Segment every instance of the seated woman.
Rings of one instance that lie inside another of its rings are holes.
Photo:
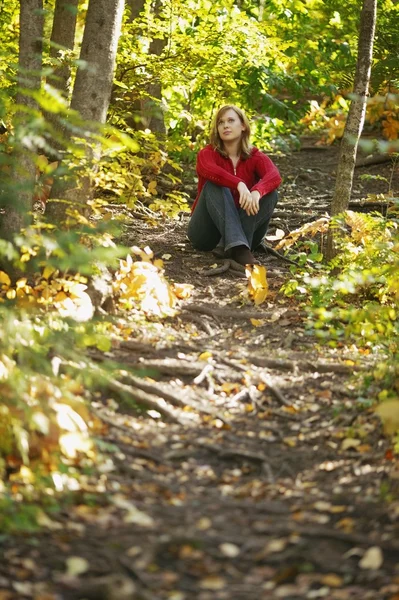
[[[219,109],[212,126],[209,144],[197,154],[198,191],[188,228],[188,237],[197,250],[210,251],[218,247],[220,251],[242,265],[257,263],[251,251],[257,248],[266,234],[268,225],[278,200],[277,189],[281,182],[281,178],[278,169],[266,155],[250,144],[250,125],[245,113],[235,105],[226,105]]]

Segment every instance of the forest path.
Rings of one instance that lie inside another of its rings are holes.
[[[191,298],[181,303],[181,310],[163,323],[138,324],[130,338],[112,350],[112,358],[134,368],[138,375],[149,375],[152,380],[126,378],[125,402],[119,402],[120,388],[101,398],[93,407],[106,425],[99,443],[107,459],[102,480],[88,474],[81,500],[47,524],[47,533],[6,541],[0,576],[0,599],[71,600],[257,600],[325,598],[329,600],[397,600],[399,596],[399,470],[367,398],[360,399],[359,380],[371,365],[354,348],[322,348],[306,329],[304,316],[296,304],[278,292],[289,273],[289,266],[279,259],[262,255],[257,258],[267,267],[270,292],[268,302],[257,308],[239,300],[247,282],[228,271],[212,278],[205,274],[216,260],[210,253],[197,253],[186,240],[187,220],[153,226],[137,219],[126,229],[126,242],[150,246],[157,256],[172,255],[165,263],[166,275],[176,282],[194,284]],[[292,228],[322,213],[333,175],[326,161],[317,188],[302,175],[308,170],[296,160],[281,203],[271,227]],[[1,582],[11,577],[15,594],[1,595]],[[139,414],[128,394],[156,412]],[[310,207],[304,210],[305,197]]]

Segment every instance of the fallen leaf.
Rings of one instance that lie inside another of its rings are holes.
[[[382,422],[383,428],[385,435],[390,436],[395,434],[399,429],[399,400],[395,399],[383,401],[375,410],[375,413],[379,416]]]
[[[119,508],[126,510],[126,514],[124,515],[123,520],[126,523],[133,523],[139,525],[143,527],[153,527],[155,524],[153,518],[137,508],[137,507],[126,498],[121,495],[115,495],[112,499],[113,503]]]
[[[250,320],[251,324],[255,327],[259,327],[264,325],[267,322],[263,319],[257,319],[251,318]]]
[[[255,305],[259,305],[265,301],[268,295],[268,291],[267,274],[266,269],[263,265],[247,265],[246,268],[245,273],[248,279],[248,291],[249,297],[253,299]]]
[[[200,581],[200,587],[203,589],[211,590],[215,591],[222,590],[226,586],[226,582],[223,578],[216,576],[210,576],[205,578]]]
[[[352,438],[346,438],[342,443],[341,448],[342,450],[355,449],[361,444],[361,440],[356,439]]]
[[[172,255],[170,254],[163,254],[162,257],[163,260],[170,260],[170,259]]]
[[[84,558],[77,556],[71,556],[66,559],[66,573],[68,576],[75,577],[87,572],[90,567],[89,562]]]
[[[344,583],[344,582],[343,578],[334,573],[330,573],[322,577],[321,582],[324,585],[335,588],[341,587]]]
[[[355,521],[351,518],[347,517],[342,519],[336,523],[336,527],[343,530],[344,532],[348,534],[352,533],[355,525]]]
[[[205,351],[199,355],[199,360],[205,361],[212,357],[212,353],[208,351]]]
[[[196,522],[196,529],[204,531],[210,529],[212,526],[212,522],[209,518],[205,517],[203,517]]]
[[[238,556],[240,553],[240,548],[234,544],[230,543],[222,543],[219,547],[220,550],[223,555],[230,558],[234,558]]]
[[[369,548],[365,553],[359,563],[360,568],[370,570],[378,570],[382,566],[383,562],[383,554],[380,548],[376,546]]]

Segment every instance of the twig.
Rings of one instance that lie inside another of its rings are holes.
[[[138,403],[148,408],[156,411],[176,423],[185,424],[186,422],[181,419],[173,412],[161,403],[156,397],[145,392],[143,390],[126,385],[116,380],[111,380],[107,382],[108,387],[122,396],[128,396]]]
[[[294,371],[298,369],[305,371],[320,372],[351,373],[354,371],[361,371],[366,370],[366,366],[356,365],[347,365],[339,363],[316,362],[312,363],[308,361],[294,361],[282,359],[274,359],[263,357],[252,356],[250,361],[257,366],[280,370],[290,370]]]
[[[201,372],[192,382],[196,385],[200,385],[207,377],[212,370],[213,370],[214,366],[208,363],[204,367]]]
[[[190,314],[190,315],[182,313],[181,317],[191,321],[199,325],[202,330],[210,336],[216,335],[214,331],[208,322],[204,320],[199,316],[195,314]]]
[[[226,308],[211,307],[206,305],[201,305],[189,304],[183,307],[183,310],[205,314],[214,317],[221,317],[239,319],[248,319],[252,318],[263,319],[270,319],[274,315],[273,311],[262,312],[254,310],[243,310],[238,307],[233,310]]]
[[[230,260],[224,260],[222,265],[219,267],[207,269],[207,270],[202,272],[201,274],[205,276],[213,276],[221,274],[227,272],[230,268]]]
[[[196,446],[215,452],[220,456],[224,458],[242,458],[254,461],[260,463],[267,463],[268,461],[267,457],[264,455],[246,450],[237,448],[225,448],[199,440],[196,440],[191,443]]]
[[[168,401],[175,406],[185,408],[188,406],[201,413],[207,414],[220,419],[224,422],[227,422],[223,417],[216,412],[203,405],[200,401],[196,402],[187,397],[187,393],[183,397],[184,391],[180,389],[178,393],[183,395],[177,395],[156,385],[156,384],[147,382],[130,374],[126,374],[124,378],[133,383],[134,389],[139,389],[148,394],[153,395]],[[203,372],[207,367],[213,369],[212,365],[207,364]],[[206,378],[210,370],[208,368],[208,371],[205,375]]]
[[[280,389],[275,385],[273,383],[271,379],[268,375],[262,374],[260,374],[260,377],[263,382],[267,385],[267,389],[270,390],[275,397],[280,403],[281,404],[286,406],[290,406],[293,404],[287,400],[284,396]]]

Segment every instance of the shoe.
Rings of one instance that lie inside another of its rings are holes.
[[[258,264],[258,263],[249,249],[249,248],[243,245],[232,247],[231,257],[234,261],[244,266],[248,264]]]
[[[220,258],[225,258],[226,253],[225,252],[222,246],[216,246],[212,251],[212,253],[215,257]]]

